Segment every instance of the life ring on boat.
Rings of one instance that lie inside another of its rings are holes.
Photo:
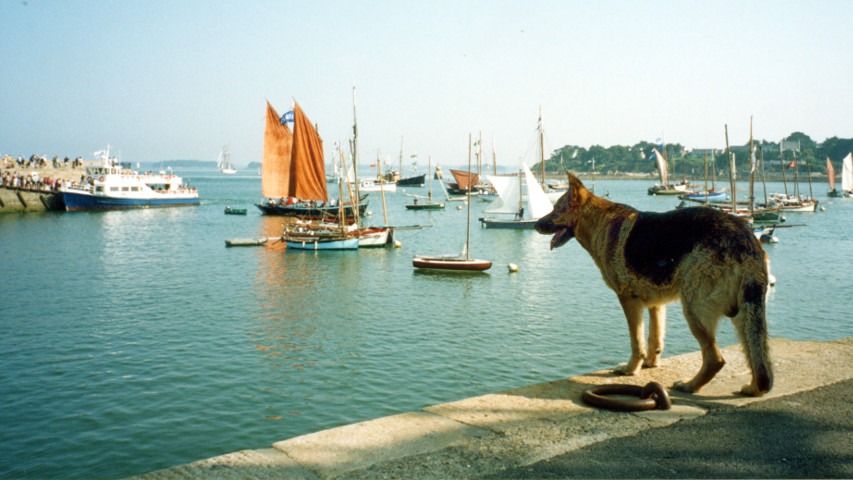
[[[671,402],[667,390],[660,384],[656,382],[651,382],[643,387],[635,385],[612,384],[595,387],[584,390],[582,394],[582,400],[589,405],[616,411],[642,411],[656,409],[667,410],[671,408]],[[636,396],[640,399],[619,399],[606,397],[606,395],[621,395]]]
[[[86,178],[87,182],[90,182],[91,183],[93,179],[91,178],[93,177],[89,176]]]
[[[102,175],[99,179],[99,182],[104,182],[105,179]]]

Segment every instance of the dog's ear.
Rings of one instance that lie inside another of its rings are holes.
[[[579,178],[578,178],[568,170],[566,171],[568,178],[569,186],[567,194],[569,195],[573,203],[579,205],[583,204],[586,199],[589,195],[589,193]]]

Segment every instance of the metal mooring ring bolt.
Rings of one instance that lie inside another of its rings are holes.
[[[651,382],[644,386],[619,384],[602,385],[584,390],[582,394],[582,400],[592,406],[617,411],[642,411],[656,409],[667,410],[671,408],[671,402],[667,390],[660,384],[656,382]],[[610,398],[605,395],[620,395],[637,396],[639,399],[624,399]]]

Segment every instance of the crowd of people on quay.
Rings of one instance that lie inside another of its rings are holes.
[[[67,180],[41,175],[33,169],[46,169],[50,167],[54,169],[74,169],[83,167],[82,157],[77,157],[72,160],[67,156],[62,160],[56,154],[50,162],[45,155],[38,156],[34,154],[28,157],[19,154],[16,159],[8,154],[4,154],[1,161],[2,171],[0,175],[0,186],[45,191],[57,191]]]
[[[60,187],[64,184],[65,180],[46,177],[42,177],[37,174],[22,174],[15,172],[4,171],[0,177],[0,186],[44,191],[58,191]]]
[[[44,155],[38,156],[34,154],[29,157],[25,157],[22,155],[18,155],[17,159],[13,159],[11,155],[7,154],[2,157],[2,166],[3,170],[18,168],[32,169],[39,168],[47,168],[48,164],[48,158]],[[79,156],[72,160],[66,155],[61,161],[58,155],[54,155],[51,164],[53,168],[75,168],[82,167],[83,163],[82,158]]]

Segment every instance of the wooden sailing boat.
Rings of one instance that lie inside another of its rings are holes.
[[[292,133],[268,101],[262,167],[262,195],[269,200],[255,205],[265,214],[298,217],[305,219],[335,219],[338,215],[339,205],[328,205],[322,142],[314,127],[298,105],[294,102],[293,117],[294,129]],[[350,219],[354,217],[353,201],[343,205],[345,218]],[[360,198],[357,209],[363,213],[367,206],[367,202]]]
[[[432,193],[431,183],[432,179],[431,176],[428,180],[429,185],[428,190],[428,196],[409,194],[405,194],[414,198],[413,204],[406,204],[405,207],[411,210],[437,210],[445,208],[445,202],[433,202]],[[431,157],[428,157],[428,173],[431,169]],[[418,201],[419,198],[428,200],[426,202]]]
[[[844,197],[853,197],[853,155],[849,152],[842,161],[842,189]]]
[[[809,170],[809,181],[810,193],[808,197],[799,194],[799,185],[798,164],[795,150],[793,153],[793,160],[785,167],[783,157],[783,141],[780,141],[780,161],[782,165],[783,182],[785,193],[774,193],[770,194],[770,202],[779,207],[781,211],[806,212],[815,212],[818,202],[813,196],[811,190],[811,180],[809,163],[806,160],[806,165]],[[789,196],[785,174],[786,168],[794,168],[795,177],[794,190],[794,194]]]
[[[403,166],[402,162],[403,156],[403,139],[401,136],[401,146],[399,160],[400,169],[396,176],[396,185],[403,186],[415,186],[424,187],[424,178],[426,174],[417,175],[417,159],[415,155],[411,155],[415,159],[414,166],[415,174],[409,177],[403,178]],[[391,180],[393,179],[389,178],[387,179]]]
[[[679,195],[688,193],[688,183],[685,179],[682,183],[676,184],[669,183],[668,161],[665,155],[665,148],[663,155],[657,148],[653,148],[653,153],[655,157],[660,179],[660,183],[648,188],[648,195]]]
[[[829,186],[829,190],[827,192],[827,197],[841,197],[842,193],[837,190],[835,183],[835,173],[834,168],[830,160],[829,156],[827,156],[826,163],[827,177]]]
[[[427,256],[415,256],[413,259],[413,266],[418,269],[444,271],[467,272],[481,272],[489,269],[492,265],[491,261],[470,258],[469,253],[470,226],[471,184],[467,184],[467,207],[466,234],[466,240],[463,251],[461,255]],[[468,167],[470,172],[471,164],[470,139],[469,139],[469,148]]]
[[[230,160],[230,149],[226,144],[222,149],[217,159],[217,168],[224,174],[233,174],[238,171],[232,167]]]
[[[508,214],[515,216],[512,218],[483,217],[479,219],[485,228],[533,228],[538,219],[550,213],[553,207],[547,195],[539,184],[527,165],[523,164],[521,169],[516,177],[498,176],[491,176],[487,177],[494,187],[498,194],[498,198],[483,211],[489,214]],[[526,218],[523,200],[523,179],[527,181],[527,216]]]

